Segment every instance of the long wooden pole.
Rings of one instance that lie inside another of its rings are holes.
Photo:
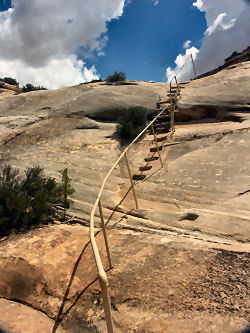
[[[160,164],[161,162],[161,166],[163,169],[163,165],[162,158],[161,157],[159,148],[157,142],[155,131],[152,123],[151,127],[154,138],[154,140],[157,150],[159,156]]]
[[[194,62],[192,54],[191,53],[191,58],[194,72],[195,73],[195,77],[197,80],[197,74]]]
[[[172,102],[170,105],[170,111],[169,109],[170,113],[170,120],[172,135],[172,137],[175,131],[174,115],[174,108]]]
[[[107,255],[109,266],[109,268],[112,268],[113,266],[112,264],[110,252],[108,242],[106,231],[104,220],[102,208],[101,201],[99,198],[99,204],[98,202],[100,217],[101,221],[101,225],[103,233],[106,249]]]
[[[134,184],[132,178],[130,169],[129,164],[127,157],[127,156],[126,152],[124,155],[127,167],[130,180],[131,186],[133,191],[134,197],[136,208],[136,209],[140,209],[138,207],[138,205],[137,199],[134,187]]]
[[[175,78],[177,88],[178,92],[178,95],[180,95],[180,91],[177,79],[176,75],[174,78]]]
[[[108,285],[105,284],[102,280],[103,279],[99,279],[99,281],[101,289],[103,301],[105,316],[107,328],[108,333],[114,333],[112,317],[111,312],[111,306],[110,297],[108,291]]]

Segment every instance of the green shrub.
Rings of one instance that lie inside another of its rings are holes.
[[[26,92],[38,90],[46,90],[48,89],[42,86],[33,86],[32,84],[28,83],[26,85],[22,87],[23,92]]]
[[[115,71],[113,75],[109,75],[106,79],[107,82],[114,82],[125,81],[126,79],[126,74],[123,72],[119,72]]]
[[[2,174],[0,174],[0,236],[8,234],[11,229],[15,229],[20,230],[22,222],[21,224],[22,217],[28,206],[26,199],[22,194],[21,189],[21,181],[18,175],[19,171],[17,169],[13,169],[8,165],[3,168]]]
[[[76,191],[71,187],[71,183],[70,185],[72,179],[68,177],[68,170],[66,167],[65,169],[60,171],[60,172],[62,175],[62,206],[64,210],[63,216],[63,220],[65,220],[66,216],[66,209],[70,208],[70,205],[71,201],[68,197],[74,193]]]
[[[29,204],[29,208],[25,217],[26,217],[27,221],[24,221],[27,228],[34,224],[39,224],[47,221],[48,217],[52,212],[53,205],[62,203],[62,194],[61,185],[58,185],[54,179],[44,177],[43,170],[39,167],[34,167],[26,170],[26,177],[22,183],[21,190],[25,197],[26,197]]]
[[[156,110],[149,110],[147,113],[147,119],[148,121],[152,121],[158,114],[159,112]]]
[[[129,141],[134,139],[146,126],[146,121],[147,109],[143,107],[139,106],[134,106],[136,107],[131,107],[125,111],[123,115],[122,116],[118,118],[118,123],[116,129],[116,134],[121,141]]]
[[[3,77],[5,78],[0,78],[0,81],[4,82],[11,85],[15,85],[17,86],[20,84],[16,81],[17,80],[10,77]]]
[[[88,82],[86,83],[95,83],[102,82],[102,80],[100,79],[94,79]]]
[[[55,206],[58,205],[64,207],[64,217],[67,208],[70,206],[70,202],[67,196],[74,192],[70,185],[70,179],[65,171],[61,172],[65,175],[65,180],[62,181],[62,184],[57,184],[54,179],[44,176],[42,168],[38,167],[28,168],[25,172],[25,178],[21,179],[18,175],[20,170],[16,169],[12,169],[10,165],[5,165],[0,175],[0,236],[8,235],[13,230],[19,231],[29,229],[31,226],[43,223],[47,223],[49,216],[53,216],[55,212]]]

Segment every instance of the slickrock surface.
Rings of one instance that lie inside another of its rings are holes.
[[[177,123],[174,138],[165,144],[161,152],[164,167],[160,168],[159,160],[148,163],[153,168],[145,173],[146,179],[135,184],[140,210],[136,210],[132,192],[125,196],[130,185],[125,160],[121,161],[105,186],[102,199],[105,222],[109,221],[107,226],[114,268],[108,272],[110,283],[113,315],[117,332],[239,332],[246,327],[249,314],[249,284],[248,272],[250,243],[250,204],[250,144],[249,85],[250,63],[246,62],[224,70],[213,76],[189,83],[181,91],[180,108],[176,115],[177,119],[190,121]],[[107,121],[113,120],[130,105],[143,105],[153,109],[158,96],[166,97],[167,83],[139,83],[133,85],[119,86],[109,86],[98,83],[49,91],[34,92],[12,96],[0,96],[0,125],[1,155],[0,164],[8,163],[23,170],[27,167],[37,165],[44,167],[46,175],[60,179],[58,171],[67,167],[75,189],[74,204],[70,212],[72,218],[68,224],[48,226],[19,235],[13,235],[0,242],[0,297],[25,304],[54,320],[67,311],[60,326],[67,332],[105,332],[99,285],[95,283],[81,296],[82,290],[97,277],[91,247],[87,247],[77,267],[69,293],[65,295],[74,265],[88,239],[89,215],[103,179],[124,148],[113,137],[117,123]],[[129,151],[128,156],[132,174],[139,174],[139,167],[146,165],[144,159],[150,155],[153,137],[149,133]],[[103,237],[99,233],[97,240],[103,259],[105,257]],[[99,216],[97,212],[95,222],[99,225]],[[7,326],[9,318],[1,319]],[[63,300],[65,304],[60,313]]]
[[[246,327],[249,313],[249,299],[248,272],[249,254],[241,251],[245,248],[224,245],[224,249],[215,248],[217,243],[206,243],[193,238],[185,239],[170,233],[155,234],[127,231],[109,230],[108,234],[114,268],[108,272],[111,294],[113,314],[115,322],[116,332],[160,332],[164,329],[168,332],[236,332]],[[97,277],[91,247],[87,247],[77,263],[79,256],[88,241],[88,229],[78,225],[60,225],[46,227],[32,231],[21,236],[17,235],[0,243],[0,254],[1,296],[10,299],[28,304],[35,309],[45,312],[49,317],[56,320],[62,304],[64,305],[61,317],[63,320],[60,326],[68,332],[105,332],[99,286],[97,282],[81,295],[83,289]],[[97,240],[104,263],[106,263],[103,238],[99,233]],[[68,295],[65,294],[74,267],[75,273]]]
[[[250,65],[250,61],[234,65],[229,67],[217,73],[217,74],[194,81],[188,84],[188,88],[182,91],[182,97],[179,103],[179,110],[183,117],[184,113],[187,118],[192,119],[211,116],[218,119],[230,119],[230,115],[233,116],[235,112],[239,111],[238,117],[243,116],[245,111],[250,112],[250,81],[249,77]]]
[[[15,302],[4,299],[0,299],[0,309],[1,313],[0,322],[0,331],[6,333],[20,333],[24,332],[35,333],[47,333],[52,331],[53,327],[53,320],[49,319],[45,314],[37,311],[28,306]],[[60,327],[57,332],[62,333],[65,331]]]

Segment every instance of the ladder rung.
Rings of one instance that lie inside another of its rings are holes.
[[[139,174],[137,175],[133,175],[132,179],[135,180],[143,180],[146,176],[147,175]]]
[[[161,142],[166,140],[167,138],[167,136],[161,136],[163,137],[159,137],[155,140],[157,140],[157,142]]]
[[[157,147],[152,147],[151,149],[150,147],[150,152],[157,152],[157,150],[158,152]],[[161,145],[159,148],[158,146],[159,151],[163,150],[162,149]]]
[[[149,165],[145,165],[147,166],[143,166],[138,169],[141,171],[147,171],[151,169],[153,167]]]
[[[165,100],[158,103],[160,104],[169,103],[170,101],[170,99]]]
[[[163,122],[157,122],[155,125],[156,128],[161,127],[165,127],[163,126],[168,127],[169,126],[169,122],[165,122],[161,121]]]
[[[170,128],[172,126],[168,123],[164,123],[160,124],[157,126],[155,128],[156,131],[161,130],[166,130]]]
[[[159,128],[161,129],[157,129],[156,132],[160,134],[161,133],[167,133],[171,130],[168,128]]]
[[[158,156],[152,156],[144,159],[146,163],[147,162],[154,161],[158,159]]]

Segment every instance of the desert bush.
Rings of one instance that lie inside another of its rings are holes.
[[[152,121],[158,114],[159,112],[156,110],[152,110],[152,109],[148,111],[147,114],[147,119],[148,121]]]
[[[107,76],[106,81],[109,82],[114,82],[125,81],[126,79],[126,74],[123,72],[119,72],[115,71],[114,74]]]
[[[143,107],[139,106],[129,107],[126,111],[125,110],[123,115],[118,118],[118,123],[116,129],[116,134],[121,141],[128,141],[132,140],[144,129],[146,125],[146,121],[147,109]]]
[[[26,85],[22,87],[23,92],[26,92],[38,90],[46,90],[48,89],[42,86],[35,86],[29,83],[26,84]]]
[[[20,229],[22,217],[28,206],[26,199],[22,194],[21,189],[21,181],[18,175],[19,171],[17,169],[13,169],[7,164],[0,175],[0,236],[7,234],[13,229]]]
[[[61,204],[62,200],[62,192],[61,185],[58,185],[54,179],[45,177],[43,173],[43,169],[39,167],[28,168],[25,172],[26,178],[22,182],[21,186],[21,190],[23,194],[27,199],[29,206],[26,212],[26,217],[25,226],[29,228],[31,225],[38,224],[42,223],[47,221],[48,217],[52,212],[53,205],[57,204]]]
[[[20,84],[16,81],[17,80],[10,77],[3,77],[5,78],[0,78],[0,81],[4,82],[11,85],[15,85],[17,86]]]
[[[72,179],[68,177],[68,170],[66,167],[65,169],[60,171],[60,172],[62,176],[62,198],[63,216],[63,220],[65,220],[66,216],[66,211],[69,207],[70,208],[71,201],[69,198],[69,196],[73,194],[75,191],[70,184]]]
[[[241,54],[240,52],[234,51],[230,56],[229,58],[234,57]]]
[[[65,207],[64,216],[66,209],[70,207],[70,202],[65,194],[69,195],[74,191],[69,184],[70,183],[70,179],[63,180],[61,184],[57,184],[54,179],[44,176],[43,169],[37,166],[37,167],[28,168],[25,172],[25,176],[22,180],[18,175],[19,173],[19,169],[14,169],[9,165],[5,165],[0,175],[0,236],[8,235],[13,230],[17,231],[26,230],[35,225],[43,224],[48,222],[49,216],[53,216],[55,212],[55,206],[58,205]],[[64,187],[67,183],[66,190]]]
[[[100,79],[94,79],[88,82],[86,83],[95,83],[102,82],[102,80]]]

